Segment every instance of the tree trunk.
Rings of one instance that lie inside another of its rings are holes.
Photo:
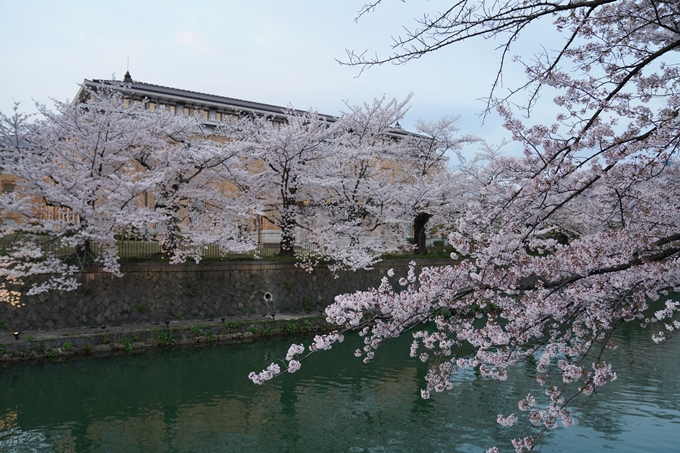
[[[282,229],[280,245],[280,249],[279,256],[286,256],[290,257],[295,256],[294,244],[295,242],[294,229],[294,225],[285,225]]]
[[[178,239],[175,232],[168,231],[168,232],[163,234],[160,240],[161,250],[162,256],[166,258],[170,258],[174,257],[176,251],[179,247]]]
[[[78,259],[82,262],[94,258],[94,253],[91,247],[91,241],[86,239],[83,243],[76,248],[76,255]]]
[[[87,238],[83,243],[77,246],[75,252],[76,256],[80,262],[84,262],[95,257],[91,247],[91,241]],[[81,229],[87,229],[88,223],[86,219],[81,219],[80,222]]]
[[[427,235],[427,231],[426,227],[428,222],[432,215],[427,213],[419,213],[415,218],[413,223],[414,235],[415,250],[415,254],[420,255],[426,255],[427,253],[426,243]]]
[[[180,247],[180,237],[179,237],[181,230],[178,224],[178,222],[173,212],[171,217],[164,222],[165,231],[158,238],[160,243],[162,256],[168,258],[173,258]]]
[[[284,256],[291,257],[295,256],[294,243],[295,245],[295,228],[296,224],[295,217],[295,211],[291,208],[289,202],[289,206],[284,206],[282,216],[280,249],[279,256]]]

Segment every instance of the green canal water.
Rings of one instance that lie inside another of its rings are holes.
[[[496,425],[496,414],[519,413],[515,402],[530,390],[537,394],[529,363],[515,368],[506,383],[491,382],[470,371],[455,376],[453,390],[424,401],[418,396],[427,367],[408,358],[408,337],[382,348],[372,364],[364,364],[352,355],[359,338],[349,338],[336,350],[321,353],[303,363],[301,371],[258,387],[246,379],[249,371],[259,371],[276,358],[284,356],[291,339],[273,340],[245,344],[169,350],[135,355],[0,367],[0,452],[482,452],[495,444],[503,451],[513,451],[508,440],[527,431]],[[545,439],[542,452],[680,452],[680,350],[677,341],[655,346],[650,339],[651,331],[628,328],[618,334],[619,349],[610,357],[620,378],[600,391],[576,417],[576,426],[551,431]]]

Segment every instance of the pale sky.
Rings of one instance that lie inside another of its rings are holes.
[[[402,125],[408,129],[419,118],[434,120],[445,115],[463,115],[459,125],[462,133],[471,133],[496,143],[509,136],[502,128],[498,116],[487,118],[483,126],[480,116],[485,104],[479,99],[487,96],[497,68],[499,54],[493,41],[480,40],[440,51],[405,65],[388,65],[371,68],[359,76],[359,68],[339,65],[334,59],[346,59],[345,48],[387,56],[392,36],[397,35],[427,8],[431,11],[441,10],[449,2],[441,0],[403,2],[396,0],[387,0],[375,12],[353,21],[364,2],[360,0],[325,1],[321,0],[271,0],[137,1],[24,0],[20,1],[0,0],[0,63],[0,112],[10,114],[14,101],[20,102],[23,111],[33,111],[33,100],[50,105],[50,98],[63,101],[72,99],[84,79],[123,79],[128,59],[133,80],[282,106],[290,104],[299,109],[316,108],[319,112],[336,115],[344,108],[343,100],[357,105],[382,96],[401,99],[412,93],[411,109]],[[506,81],[521,80],[521,69],[506,75]]]

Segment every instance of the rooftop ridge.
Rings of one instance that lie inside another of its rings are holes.
[[[298,114],[303,114],[307,111],[298,109],[251,101],[219,95],[212,94],[154,84],[137,81],[128,81],[97,79],[89,80],[85,79],[84,85],[88,84],[113,86],[120,89],[141,90],[182,98],[192,99],[223,104],[234,110],[243,109],[244,112],[255,110],[266,112],[277,115],[285,115],[289,110]],[[416,135],[411,132],[406,131],[398,123],[388,129],[388,134],[395,136],[403,136]],[[327,121],[334,122],[340,118],[338,116],[320,113],[316,112]]]
[[[134,89],[146,89],[149,91],[179,96],[193,97],[198,100],[202,100],[225,103],[246,108],[272,111],[274,113],[284,113],[292,109],[291,108],[280,106],[219,95],[160,85],[137,81],[128,82],[116,80],[92,79],[93,83],[108,85],[112,85]],[[320,114],[320,115],[329,119],[337,119],[336,115]],[[293,112],[304,113],[304,110],[292,108]]]

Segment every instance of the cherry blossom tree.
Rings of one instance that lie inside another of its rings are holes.
[[[2,258],[2,296],[4,301],[18,303],[23,284],[29,279],[35,282],[27,294],[34,294],[51,289],[71,290],[78,286],[73,274],[88,265],[99,265],[106,271],[120,276],[114,235],[136,221],[135,198],[155,182],[151,179],[144,179],[133,172],[128,152],[145,141],[145,133],[137,127],[136,115],[132,108],[125,107],[120,96],[100,96],[92,92],[91,103],[75,104],[56,102],[54,112],[43,105],[37,105],[41,119],[32,122],[30,117],[19,112],[17,105],[12,116],[0,115],[0,134],[3,138],[2,161],[6,170],[18,178],[16,191],[0,195],[0,208],[6,218],[14,218],[17,223],[5,223],[0,228],[3,238],[13,238],[10,248]],[[54,250],[68,248],[76,251],[71,257],[57,258]],[[100,248],[96,254],[91,245],[96,242]]]
[[[337,125],[315,111],[301,112],[288,108],[283,119],[243,114],[235,121],[223,124],[217,131],[217,135],[225,137],[240,159],[237,165],[225,169],[232,178],[246,200],[250,200],[252,213],[260,215],[269,222],[280,229],[281,233],[279,256],[295,256],[296,229],[310,230],[303,214],[306,205],[316,204],[317,187],[328,175],[329,163],[336,150]]]
[[[341,115],[334,124],[338,132],[335,152],[327,158],[327,172],[318,182],[318,193],[310,220],[315,222],[307,237],[319,254],[336,262],[332,269],[346,268],[351,269],[367,268],[379,260],[382,253],[404,247],[403,217],[398,207],[402,205],[403,192],[397,174],[399,170],[400,141],[408,134],[397,125],[408,109],[409,97],[401,102],[395,99],[387,101],[384,97],[361,105],[345,104],[349,110]]]
[[[6,139],[3,157],[7,170],[18,178],[16,192],[9,195],[11,203],[5,205],[5,214],[15,213],[21,219],[19,225],[23,232],[49,234],[55,242],[75,248],[80,265],[96,262],[102,265],[106,271],[118,273],[114,235],[136,221],[136,198],[156,182],[152,179],[143,177],[134,170],[129,154],[131,149],[144,145],[147,135],[138,123],[138,116],[133,107],[124,107],[122,96],[92,93],[91,101],[86,104],[56,103],[54,112],[43,105],[37,105],[41,119],[28,123],[28,118],[17,113],[11,118],[3,117],[3,136],[12,137],[11,144]],[[95,255],[90,247],[96,241],[102,248],[101,253]]]
[[[204,133],[196,119],[142,109],[142,105],[128,104],[120,93],[102,88],[88,93],[87,102],[69,103],[56,102],[54,111],[38,104],[40,118],[36,121],[20,113],[17,105],[13,116],[0,116],[3,167],[17,178],[17,191],[0,195],[0,208],[6,218],[14,217],[18,222],[0,226],[4,238],[15,238],[1,265],[4,300],[15,303],[26,278],[41,275],[42,283],[33,286],[29,294],[55,288],[72,289],[77,286],[72,274],[94,264],[120,276],[116,235],[126,233],[144,237],[157,227],[163,252],[175,262],[181,262],[189,256],[200,260],[202,248],[210,244],[218,244],[224,250],[246,251],[254,248],[249,234],[243,226],[249,221],[237,195],[216,169],[234,159],[223,144]],[[53,250],[75,249],[75,254],[57,259]]]
[[[460,152],[464,145],[482,141],[477,137],[470,135],[456,136],[458,117],[444,117],[435,122],[418,121],[414,132],[406,135],[399,143],[399,154],[395,159],[400,165],[400,182],[403,190],[408,194],[403,196],[403,207],[412,218],[415,248],[416,254],[427,255],[426,243],[428,222],[434,215],[437,222],[441,224],[441,218],[450,213],[463,183],[448,168],[450,154],[454,152],[460,161],[465,161]]]
[[[454,137],[456,119],[447,118],[431,125],[421,121],[417,134],[403,130],[398,123],[407,111],[409,99],[386,101],[384,97],[362,105],[347,105],[349,110],[337,118],[323,118],[314,112],[301,113],[289,110],[285,118],[259,117],[243,114],[239,120],[221,125],[217,134],[228,138],[227,145],[240,160],[233,165],[224,166],[225,178],[233,180],[255,211],[281,230],[282,255],[298,255],[310,268],[320,259],[331,260],[333,269],[352,269],[367,268],[379,260],[382,253],[406,246],[404,225],[411,221],[415,207],[435,198],[435,191],[441,195],[448,178],[442,177],[435,183],[429,179],[436,172],[445,173],[446,153],[459,149],[462,143],[473,141],[474,137]],[[296,240],[305,243],[310,249],[295,252],[292,247]]]
[[[451,375],[470,367],[489,379],[506,380],[508,367],[523,359],[536,361],[536,390],[518,402],[518,414],[499,414],[497,421],[503,425],[525,423],[531,435],[511,441],[516,452],[535,449],[545,431],[573,424],[572,411],[595,393],[599,387],[616,378],[616,372],[603,357],[606,350],[617,348],[611,337],[618,327],[630,321],[654,328],[653,339],[659,343],[676,334],[680,326],[676,316],[680,304],[667,296],[680,290],[680,170],[677,164],[680,139],[680,71],[677,58],[680,47],[680,6],[673,0],[589,0],[577,2],[506,1],[490,3],[462,0],[438,15],[424,15],[417,28],[395,42],[395,53],[387,58],[365,59],[362,54],[350,53],[349,63],[368,66],[390,62],[404,62],[480,36],[501,39],[501,65],[489,99],[489,107],[498,109],[513,136],[525,149],[521,158],[491,156],[485,168],[468,172],[483,182],[458,217],[448,241],[457,249],[450,266],[415,271],[415,262],[401,279],[391,271],[378,288],[338,297],[326,311],[328,321],[339,326],[339,331],[317,337],[307,350],[295,344],[283,361],[250,378],[260,384],[284,371],[295,372],[304,358],[343,339],[343,330],[358,330],[365,342],[355,353],[368,363],[386,340],[408,332],[413,338],[410,355],[430,364],[422,392],[423,399],[452,387]],[[516,57],[525,67],[527,82],[500,99],[495,95],[513,45],[531,23],[551,19],[565,44],[555,52],[544,50],[530,59]],[[518,111],[530,112],[546,87],[557,94],[553,101],[559,112],[553,124],[524,125],[515,115],[518,94],[527,93],[529,98]],[[374,10],[379,1],[365,6],[361,14]],[[571,235],[559,234],[567,227]]]
[[[187,117],[164,110],[158,112],[144,112],[143,118],[138,118],[139,127],[147,131],[149,139],[143,146],[136,146],[129,156],[140,166],[139,171],[149,180],[155,182],[144,195],[154,203],[148,214],[147,225],[156,224],[160,232],[158,238],[164,256],[171,258],[173,263],[182,262],[189,256],[200,261],[203,246],[217,244],[225,251],[249,251],[254,247],[246,228],[250,218],[239,192],[231,189],[232,181],[221,168],[233,166],[238,159],[237,151],[215,138],[202,125],[198,117]]]

